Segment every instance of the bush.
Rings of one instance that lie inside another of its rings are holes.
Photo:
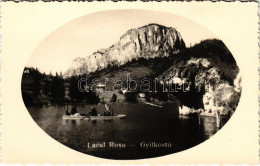
[[[92,91],[88,91],[90,92],[86,92],[84,97],[85,97],[87,103],[90,104],[98,104],[100,100],[98,95],[94,92]]]
[[[116,102],[117,100],[117,96],[114,92],[110,101],[112,102]]]
[[[219,104],[219,105],[224,107],[228,110],[235,111],[240,99],[241,93],[236,91],[235,91],[234,87],[231,86],[226,84],[221,84],[216,90],[214,94],[214,98],[215,102]]]
[[[125,94],[125,101],[127,102],[136,103],[137,101],[137,93],[133,92],[129,92]]]

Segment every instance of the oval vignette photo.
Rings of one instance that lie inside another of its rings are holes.
[[[74,150],[90,155],[102,158],[121,160],[153,158],[175,153],[191,148],[207,140],[219,131],[228,121],[236,111],[242,91],[239,70],[235,59],[222,40],[204,27],[191,20],[173,14],[146,10],[117,10],[113,11],[105,11],[82,16],[66,23],[51,33],[36,47],[24,69],[21,84],[21,90],[24,103],[32,118],[41,129],[58,142]]]

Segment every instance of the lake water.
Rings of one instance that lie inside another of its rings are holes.
[[[104,120],[91,121],[86,119],[84,120],[63,120],[62,116],[64,113],[64,107],[55,107],[51,106],[47,108],[28,107],[29,112],[36,123],[50,136],[61,143],[75,150],[98,157],[113,159],[138,159],[156,157],[169,154],[187,149],[197,145],[201,143],[209,138],[218,131],[216,124],[216,119],[213,117],[182,117],[178,115],[176,104],[170,104],[166,105],[162,108],[141,104],[129,104],[119,103],[111,105],[115,114],[125,114],[128,116],[124,119]],[[87,110],[90,110],[91,105],[87,105],[83,106],[78,106],[77,109],[79,113],[87,113]],[[104,105],[97,105],[96,108],[101,115],[105,109]],[[105,147],[97,148],[91,148],[92,145],[102,144],[105,143]],[[110,143],[115,143],[117,145],[125,145],[125,147],[109,147]],[[169,147],[155,147],[160,145],[159,144],[167,145]],[[225,124],[224,120],[221,121],[221,127]],[[148,148],[143,147],[148,143]]]

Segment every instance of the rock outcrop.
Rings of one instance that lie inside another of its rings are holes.
[[[201,112],[201,115],[210,116],[215,116],[217,111],[221,115],[228,116],[234,112],[239,101],[242,89],[240,85],[241,79],[239,73],[239,69],[233,57],[224,44],[224,43],[219,40],[213,39],[215,40],[209,40],[203,41],[193,47],[188,49],[173,59],[173,65],[159,76],[160,78],[164,79],[167,84],[176,84],[180,86],[185,84],[185,92],[177,94],[183,106],[179,110],[181,115],[197,112]]]
[[[131,29],[121,36],[119,41],[113,45],[106,49],[102,49],[95,52],[93,54],[83,58],[76,58],[69,69],[65,74],[65,76],[80,75],[87,73],[93,72],[97,70],[102,69],[110,65],[121,65],[134,59],[143,58],[151,58],[158,57],[171,56],[178,53],[186,48],[185,44],[179,32],[176,31],[176,29],[156,24],[149,24],[149,25],[141,27],[137,29]]]

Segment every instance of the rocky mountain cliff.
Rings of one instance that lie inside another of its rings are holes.
[[[101,78],[99,79],[109,78],[113,80],[120,79],[126,84],[126,76],[129,72],[132,78],[140,79],[145,78],[153,79],[157,78],[165,81],[167,85],[177,85],[180,87],[186,82],[185,92],[171,92],[151,94],[150,92],[146,94],[152,99],[168,100],[170,95],[176,96],[181,105],[186,107],[179,107],[180,113],[194,112],[194,109],[201,111],[202,110],[206,115],[215,116],[215,112],[220,112],[220,114],[228,114],[234,112],[238,104],[240,98],[241,92],[239,73],[239,69],[233,56],[223,42],[217,39],[210,39],[202,41],[190,48],[186,48],[185,44],[180,35],[174,28],[170,28],[155,24],[151,24],[137,29],[131,29],[121,36],[119,41],[107,49],[102,49],[87,57],[74,59],[73,64],[65,75],[70,76],[89,74],[91,78]],[[113,82],[109,87],[113,88]]]
[[[176,31],[176,29],[156,24],[151,24],[144,26],[137,29],[131,29],[121,36],[118,42],[108,48],[99,50],[90,55],[86,57],[82,57],[74,59],[71,66],[65,74],[65,76],[80,75],[102,69],[106,68],[109,65],[122,65],[134,59],[143,58],[166,57],[171,56],[178,53],[186,48],[185,44],[179,32]]]
[[[208,40],[205,40],[172,56],[168,56],[156,57],[148,59],[144,58],[135,59],[122,65],[110,66],[98,71],[91,73],[90,77],[95,78],[100,78],[101,81],[107,78],[114,80],[121,79],[126,86],[127,77],[127,73],[131,73],[131,78],[134,78],[140,81],[141,79],[146,78],[154,81],[156,77],[159,80],[163,80],[167,86],[173,85],[179,87],[178,92],[172,92],[160,93],[160,95],[154,94],[148,94],[153,98],[159,97],[158,100],[168,100],[168,95],[171,94],[176,96],[182,106],[179,110],[187,114],[192,112],[192,108],[198,111],[204,110],[208,116],[215,116],[216,110],[221,110],[221,114],[227,114],[230,112],[234,111],[239,101],[241,90],[240,84],[241,80],[239,74],[239,69],[233,56],[223,42],[217,39],[212,39]],[[108,89],[114,85],[112,81],[107,83]],[[185,89],[182,88],[185,83]]]

